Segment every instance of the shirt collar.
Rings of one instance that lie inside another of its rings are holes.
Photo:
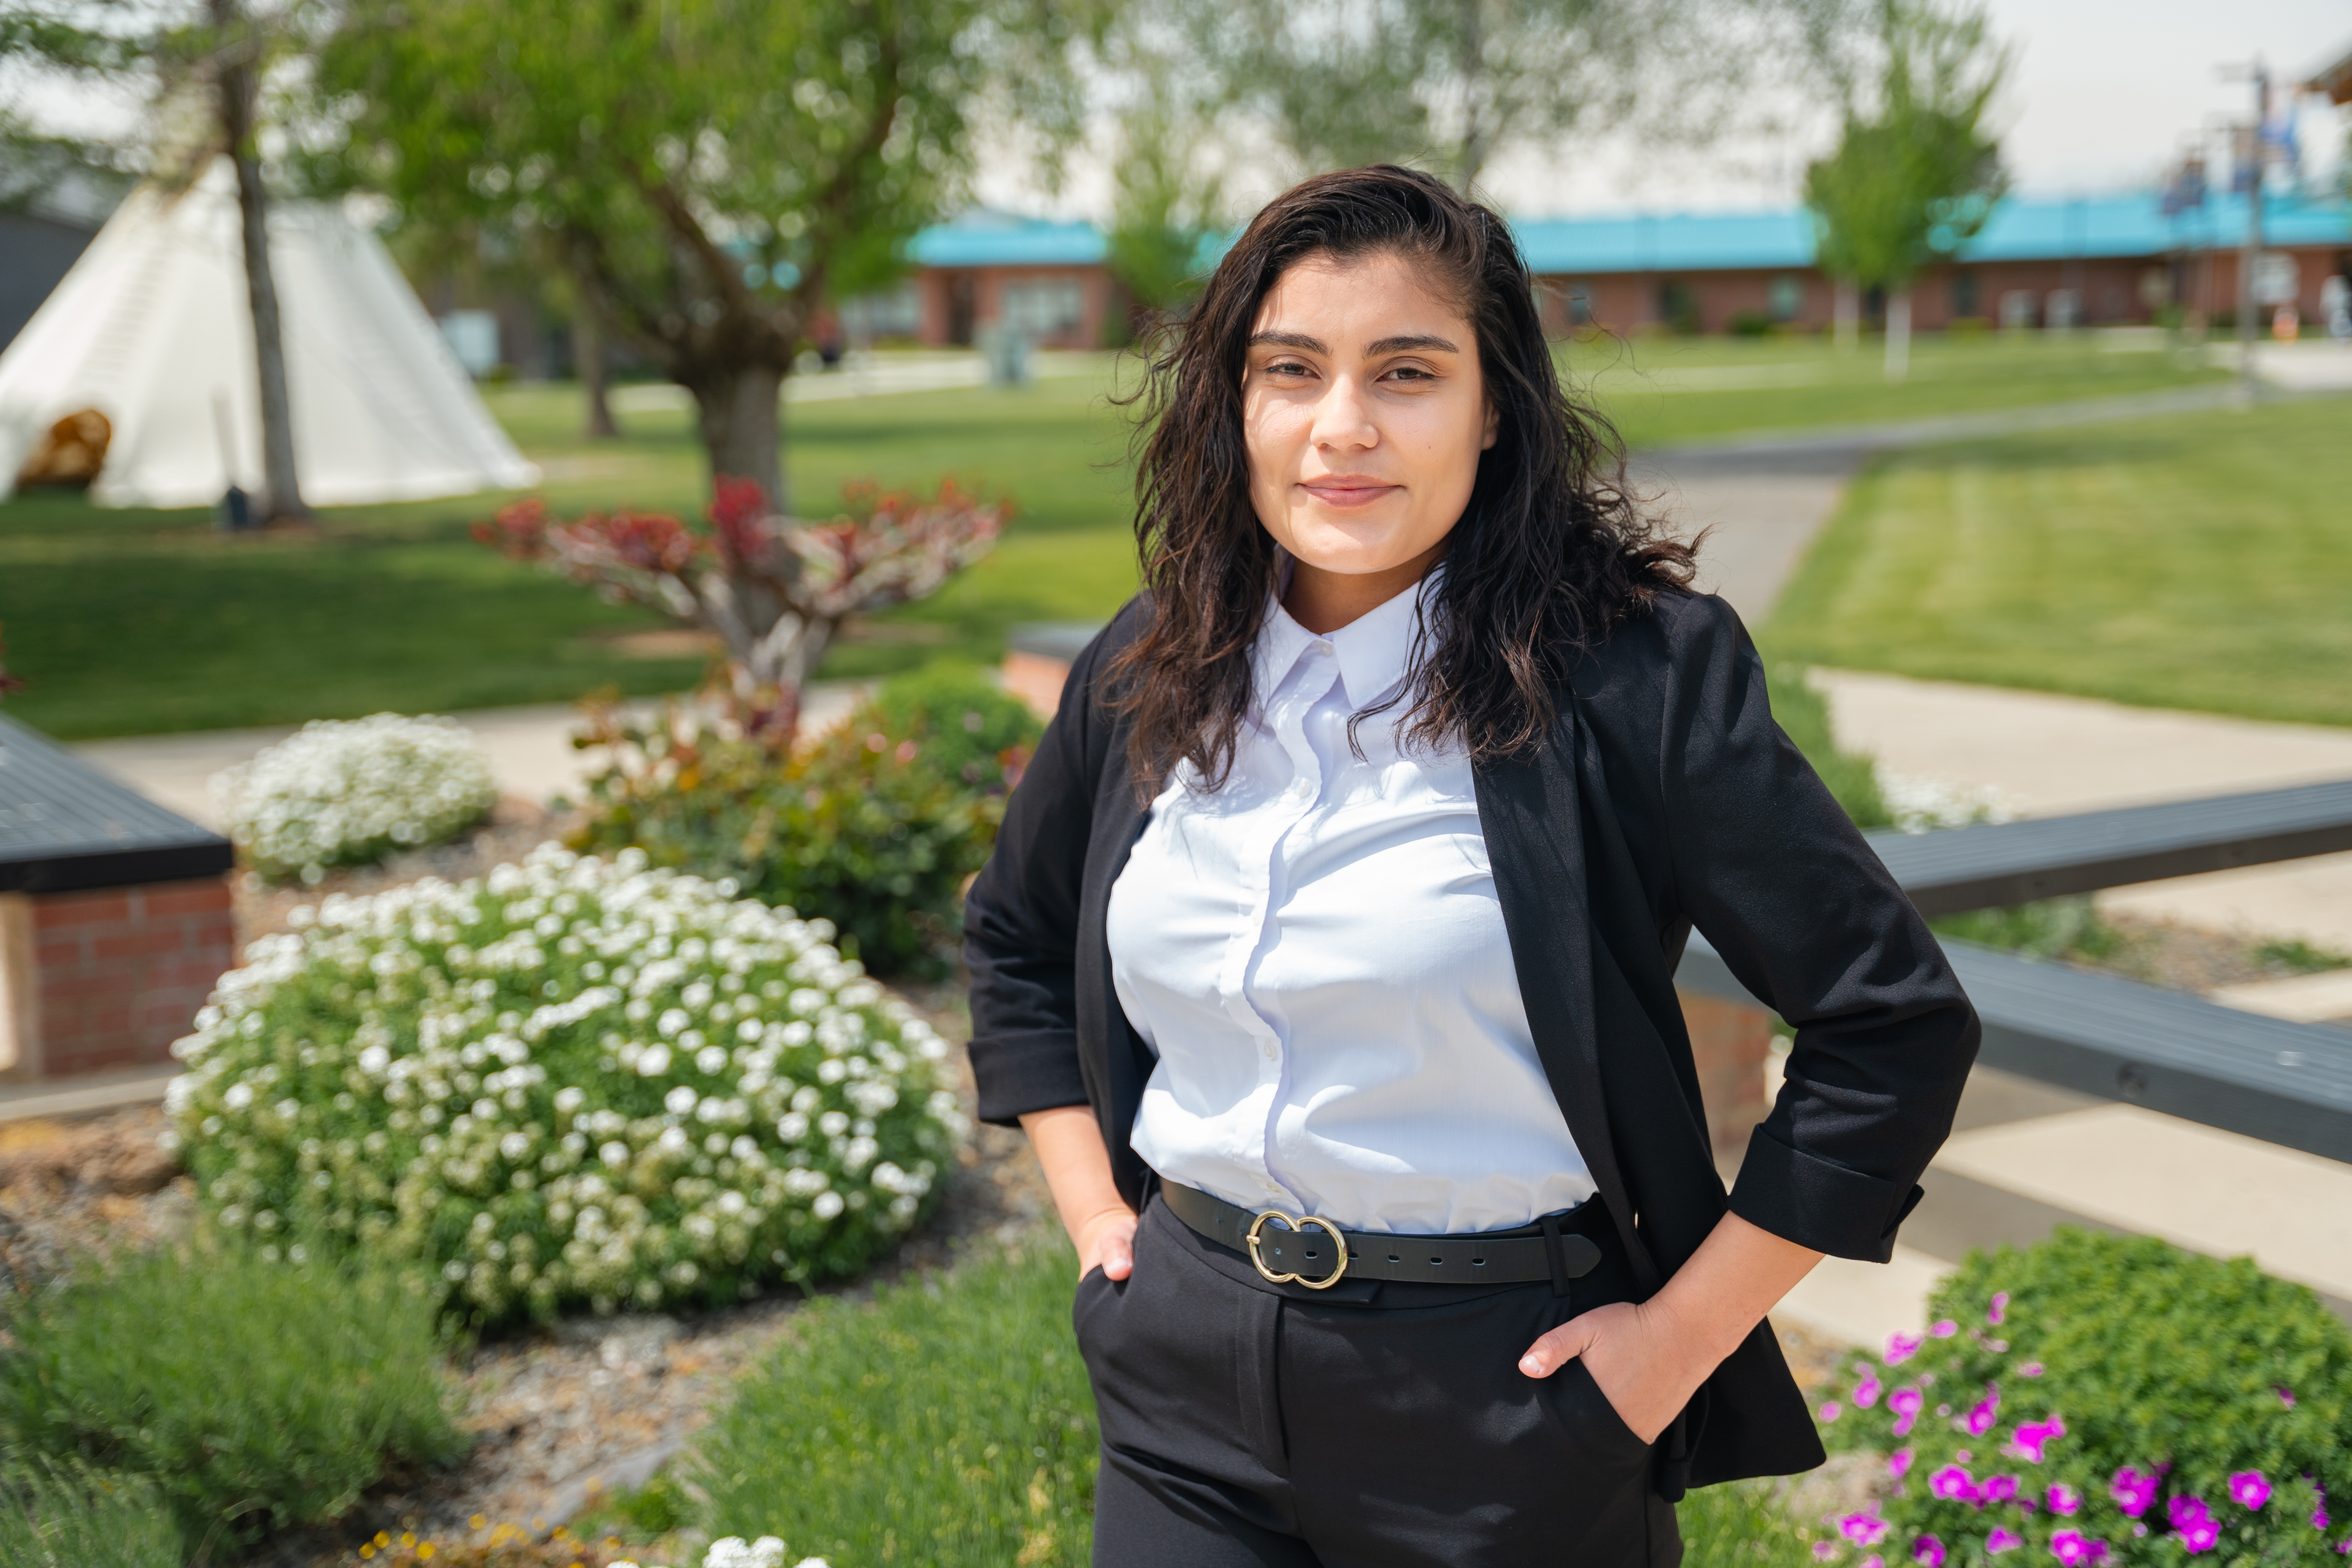
[[[1417,582],[1354,621],[1320,638],[1296,621],[1281,605],[1278,593],[1272,596],[1253,655],[1253,679],[1260,698],[1270,696],[1304,653],[1319,642],[1329,643],[1337,660],[1345,694],[1351,708],[1362,710],[1385,696],[1407,675],[1425,595],[1433,595],[1444,571],[1441,563]]]

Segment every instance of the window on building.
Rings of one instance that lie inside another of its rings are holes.
[[[1803,293],[1802,280],[1794,275],[1783,274],[1771,279],[1768,290],[1768,309],[1772,321],[1786,322],[1795,320],[1801,310]]]
[[[1696,333],[1701,330],[1697,300],[1695,290],[1685,282],[1678,279],[1666,279],[1660,283],[1658,292],[1658,318],[1673,331],[1683,333]]]
[[[857,297],[841,302],[839,316],[844,331],[853,340],[870,341],[877,339],[919,336],[921,330],[921,301],[916,287],[911,281],[893,290]]]
[[[1067,279],[1022,281],[1005,284],[1002,296],[1001,319],[1003,326],[1034,337],[1049,337],[1080,327],[1084,318],[1083,290],[1078,281]]]
[[[1973,272],[1954,272],[1950,280],[1950,315],[1954,318],[1976,318],[1980,312],[1980,306],[1978,278]]]

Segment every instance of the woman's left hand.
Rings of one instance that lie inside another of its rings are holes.
[[[1595,1308],[1545,1333],[1524,1354],[1518,1367],[1530,1377],[1549,1377],[1572,1359],[1581,1358],[1594,1382],[1625,1425],[1645,1443],[1654,1443],[1717,1365],[1717,1358],[1704,1352],[1696,1353],[1688,1337],[1668,1333],[1652,1306],[1621,1302]]]
[[[1580,1314],[1540,1337],[1521,1358],[1520,1369],[1529,1376],[1548,1377],[1580,1356],[1601,1391],[1628,1427],[1645,1442],[1654,1442],[1713,1371],[1823,1256],[1726,1213],[1697,1250],[1648,1302],[1607,1304]]]

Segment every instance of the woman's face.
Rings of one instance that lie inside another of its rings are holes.
[[[1416,580],[1436,559],[1471,495],[1481,452],[1496,440],[1496,419],[1486,396],[1474,329],[1452,301],[1428,286],[1415,264],[1391,252],[1345,259],[1315,255],[1290,266],[1263,300],[1249,342],[1242,398],[1252,504],[1260,521],[1299,563],[1298,576],[1342,578],[1313,588],[1370,609]]]

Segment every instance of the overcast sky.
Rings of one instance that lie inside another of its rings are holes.
[[[2038,195],[2106,191],[2146,185],[2199,128],[2250,113],[2251,88],[2221,79],[2219,67],[2260,56],[2281,79],[2290,80],[2352,49],[2351,0],[1989,0],[1996,30],[2016,47],[2018,58],[2002,106],[2004,153],[2015,188]],[[1491,168],[1485,181],[1490,195],[1510,210],[1526,213],[1772,205],[1793,203],[1805,162],[1827,149],[1794,138],[1784,143],[1742,142],[1701,157],[1646,157],[1621,142],[1580,143],[1562,157],[1517,156]],[[1107,181],[1100,166],[1080,167],[1062,198],[1049,202],[1016,170],[1001,163],[981,187],[991,205],[1098,216],[1108,205]],[[2336,111],[2311,105],[2302,118],[2305,159],[2331,164],[2344,142]]]

